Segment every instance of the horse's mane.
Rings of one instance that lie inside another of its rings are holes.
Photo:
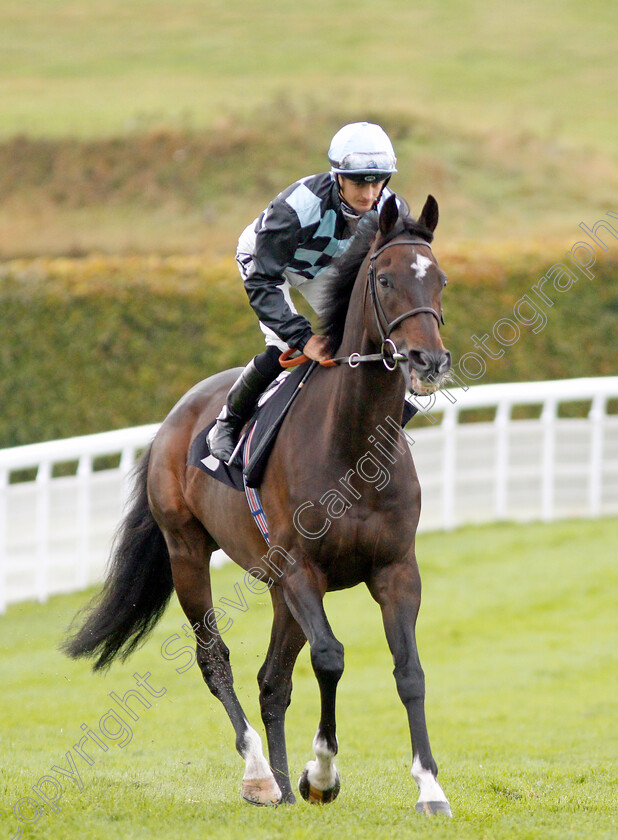
[[[378,213],[370,213],[363,217],[359,223],[356,231],[344,253],[333,262],[333,272],[326,282],[321,307],[321,333],[328,338],[330,350],[334,354],[341,344],[351,294],[361,266],[378,234]],[[406,207],[402,204],[399,219],[390,234],[379,241],[381,246],[402,233],[408,233],[413,236],[417,236],[430,243],[434,234],[423,224],[412,217]]]

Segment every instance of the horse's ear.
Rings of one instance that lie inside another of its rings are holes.
[[[437,201],[432,195],[428,195],[427,199],[420,216],[418,222],[422,224],[432,232],[434,231],[438,223],[439,215],[439,211]]]
[[[389,235],[396,223],[399,217],[399,208],[398,208],[396,195],[392,194],[385,202],[379,216],[379,227],[380,231],[383,236]]]

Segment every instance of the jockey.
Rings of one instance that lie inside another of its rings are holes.
[[[210,452],[218,459],[227,462],[232,456],[241,428],[253,413],[260,395],[282,370],[278,360],[281,353],[290,347],[302,351],[310,360],[323,361],[329,358],[326,338],[313,333],[310,322],[297,312],[290,297],[289,288],[295,286],[319,316],[321,294],[325,279],[334,259],[345,250],[360,218],[366,213],[378,211],[390,193],[385,184],[396,171],[396,157],[390,139],[380,126],[365,122],[344,125],[333,137],[328,154],[332,170],[300,179],[280,193],[260,216],[244,230],[239,239],[236,258],[251,305],[258,316],[266,344],[266,350],[252,359],[232,386],[224,406],[208,437]]]

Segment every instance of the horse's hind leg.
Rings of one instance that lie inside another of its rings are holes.
[[[274,615],[270,642],[265,662],[259,672],[258,679],[260,690],[260,703],[262,718],[267,734],[270,764],[282,793],[282,801],[291,804],[296,801],[290,785],[285,736],[285,714],[290,702],[292,687],[292,673],[298,654],[307,640],[304,633],[290,612],[278,585],[270,589],[273,605]]]
[[[381,607],[386,636],[395,664],[394,674],[399,695],[407,711],[413,749],[412,775],[419,787],[419,798],[415,808],[419,813],[452,815],[448,801],[437,779],[438,769],[431,751],[424,712],[425,682],[418,654],[415,636],[415,624],[420,605],[421,585],[416,561],[413,557],[407,561],[382,567],[375,572],[368,585],[372,595]]]
[[[263,753],[261,739],[258,733],[250,726],[233,688],[233,678],[229,660],[229,651],[215,627],[209,568],[210,555],[214,546],[209,536],[199,521],[187,511],[183,517],[176,516],[172,526],[169,514],[165,517],[167,524],[160,522],[169,550],[175,588],[181,605],[192,626],[196,639],[197,661],[205,681],[213,695],[222,702],[236,733],[236,747],[245,764],[241,795],[245,800],[256,805],[277,804],[281,799],[281,793]]]

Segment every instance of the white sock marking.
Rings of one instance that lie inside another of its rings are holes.
[[[415,755],[412,766],[411,773],[419,788],[419,802],[446,802],[448,801],[444,793],[435,776],[430,771],[423,768],[419,758]]]
[[[264,779],[269,778],[273,775],[270,767],[264,756],[261,739],[258,733],[248,724],[244,737],[245,744],[243,757],[246,763],[245,772],[242,780]]]
[[[309,761],[306,766],[309,781],[312,786],[318,790],[322,791],[329,790],[334,787],[337,777],[337,772],[335,764],[333,760],[334,755],[328,747],[325,741],[316,734],[313,743],[313,747],[316,757],[316,761]]]

